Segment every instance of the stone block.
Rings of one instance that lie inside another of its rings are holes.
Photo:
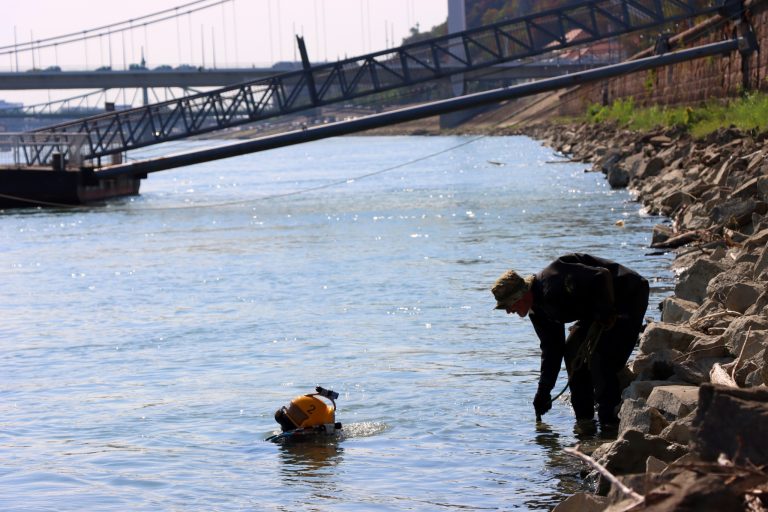
[[[768,318],[768,290],[760,295],[753,305],[750,306],[744,313],[745,316],[752,316],[756,315],[761,316]]]
[[[657,474],[663,472],[668,466],[668,464],[653,456],[649,456],[646,462],[646,474]]]
[[[704,332],[710,327],[720,324],[722,318],[726,317],[727,324],[731,322],[732,317],[736,316],[737,313],[729,314],[724,310],[720,301],[707,298],[703,302],[696,310],[688,321],[690,327],[696,330]]]
[[[647,406],[646,401],[642,399],[634,400],[623,400],[619,414],[620,421],[619,426],[619,432],[630,430],[635,430],[648,434],[659,435],[669,423],[657,410]]]
[[[768,201],[768,176],[762,176],[758,178],[757,185],[759,197],[764,201]]]
[[[664,168],[666,164],[662,158],[658,157],[653,157],[643,164],[639,165],[638,171],[636,177],[641,180],[644,180],[659,175]]]
[[[622,160],[622,150],[613,148],[609,149],[602,148],[604,149],[604,154],[599,158],[597,160],[593,166],[594,170],[607,174],[613,169],[615,169]],[[597,151],[593,151],[595,154]]]
[[[665,380],[635,380],[628,385],[624,390],[622,394],[622,400],[641,399],[645,400],[650,394],[655,387],[663,385],[669,385],[669,382]]]
[[[645,158],[644,154],[642,152],[638,152],[630,155],[625,158],[623,163],[629,174],[633,177],[637,176],[639,170],[641,166],[644,162]]]
[[[726,341],[722,336],[699,336],[690,345],[687,352],[687,359],[692,360],[699,360],[707,358],[721,358],[729,356],[729,350],[727,346]]]
[[[553,509],[553,512],[602,512],[609,504],[609,500],[606,496],[601,496],[589,493],[576,493],[567,498]]]
[[[766,329],[768,331],[768,318],[760,316],[754,315],[738,317],[732,321],[722,336],[731,355],[737,358],[742,352],[742,348],[746,341],[749,345],[744,352],[743,357],[751,357],[759,351],[759,342],[764,338]]]
[[[740,282],[735,284],[727,293],[724,305],[726,309],[743,313],[753,304],[754,304],[765,288],[755,283]]]
[[[679,280],[675,288],[675,294],[680,298],[701,304],[705,298],[707,285],[710,280],[722,272],[724,268],[721,264],[704,259],[697,259],[691,266],[681,273]]]
[[[691,343],[700,333],[684,326],[662,322],[657,322],[648,326],[642,334],[640,338],[640,351],[646,354],[650,354],[663,349],[671,349],[681,351],[686,350]]]
[[[612,167],[607,173],[607,180],[611,188],[614,189],[626,188],[629,184],[630,178],[629,172],[620,167]]]
[[[680,190],[675,190],[670,192],[662,197],[659,202],[660,210],[664,215],[669,216],[679,208],[691,204],[694,200],[694,198],[688,194]]]
[[[662,303],[662,308],[661,319],[663,323],[667,323],[678,324],[687,322],[691,317],[698,307],[698,305],[694,302],[682,299],[678,297],[672,296],[664,299]]]
[[[758,260],[755,262],[753,272],[753,279],[757,281],[762,281],[764,280],[762,276],[768,271],[768,243],[762,249],[759,254]]]
[[[756,177],[746,181],[735,189],[732,193],[732,197],[742,199],[748,199],[754,197],[758,195],[758,185],[757,187],[758,178]]]
[[[661,224],[658,224],[653,227],[652,233],[651,246],[653,246],[665,242],[671,238],[674,234],[674,230],[670,226]]]
[[[686,416],[696,407],[698,399],[698,386],[672,385],[669,386],[661,386],[654,389],[648,397],[647,404],[649,407],[653,407],[672,418],[680,418]]]
[[[691,434],[692,422],[695,415],[695,412],[680,419],[672,422],[660,433],[660,437],[668,441],[685,446],[689,445],[691,438]]]
[[[729,227],[740,227],[751,222],[752,213],[765,214],[768,206],[765,202],[748,199],[743,200],[737,199],[732,199],[716,205],[710,212],[710,218],[715,224],[722,225]]]
[[[765,247],[768,242],[768,229],[760,229],[759,231],[748,237],[744,244],[745,249],[752,249]],[[754,224],[754,218],[753,221]]]
[[[760,467],[768,464],[768,445],[765,441],[765,434],[768,430],[768,389],[762,388],[741,389],[707,384],[700,386],[700,396],[698,410],[693,423],[691,447],[704,461],[715,461],[721,453],[734,462],[741,464],[750,464]]]
[[[718,247],[711,253],[709,257],[710,261],[717,262],[723,260],[727,255],[727,251],[724,246],[719,246],[721,247]]]
[[[621,475],[644,472],[646,468],[646,461],[650,455],[664,462],[671,462],[685,454],[688,450],[683,446],[665,440],[660,437],[646,434],[633,430],[623,431],[617,440],[610,444],[598,461],[610,472],[615,475]],[[607,492],[609,487],[608,483],[601,480],[599,487],[601,493]]]
[[[675,362],[680,360],[684,356],[681,351],[670,349],[662,349],[649,354],[640,353],[636,355],[631,365],[632,372],[641,380],[666,380],[674,376],[674,368]]]
[[[724,271],[712,278],[707,285],[706,290],[706,296],[723,302],[731,288],[737,284],[744,281],[751,281],[753,267],[753,263],[745,262],[734,264],[730,266],[724,261],[721,266],[726,267]]]

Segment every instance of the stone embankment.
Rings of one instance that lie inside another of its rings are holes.
[[[726,128],[700,141],[680,132],[633,133],[609,126],[584,124],[576,126],[547,125],[525,129],[525,134],[538,139],[576,160],[593,162],[593,169],[604,173],[612,187],[629,187],[650,213],[659,215],[659,223],[653,230],[651,250],[676,252],[674,266],[678,276],[674,294],[662,300],[660,321],[647,325],[629,367],[635,379],[624,391],[618,438],[597,448],[590,456],[607,471],[593,471],[597,494],[573,496],[557,507],[556,511],[693,510],[768,510],[768,257],[768,135],[744,133]],[[638,494],[620,490],[621,482]]]

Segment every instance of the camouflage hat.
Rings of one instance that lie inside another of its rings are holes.
[[[510,270],[497,279],[491,290],[497,302],[495,309],[505,309],[520,300],[530,289],[534,279],[533,275],[523,278],[514,271]]]

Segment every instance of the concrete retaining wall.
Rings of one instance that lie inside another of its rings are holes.
[[[673,106],[686,105],[696,105],[707,100],[737,96],[746,89],[768,91],[768,0],[753,0],[745,3],[749,9],[749,18],[762,51],[753,53],[747,60],[749,72],[745,75],[742,70],[742,57],[738,51],[722,58],[711,57],[627,75],[580,87],[562,94],[559,115],[581,115],[592,104],[609,104],[617,99],[633,98],[638,106],[663,105]],[[734,24],[711,19],[671,39],[675,49],[720,41],[734,36]]]

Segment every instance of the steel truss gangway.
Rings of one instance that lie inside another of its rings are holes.
[[[362,97],[481,69],[506,62],[518,60],[695,17],[716,14],[733,19],[743,16],[742,0],[590,0],[557,9],[534,14],[327,64],[311,65],[302,39],[298,40],[304,69],[147,106],[103,114],[38,130],[23,152],[28,165],[49,165],[52,159],[75,160],[67,153],[67,146],[58,147],[53,142],[68,135],[81,134],[86,137],[79,160],[87,161],[155,144],[211,132],[336,103],[345,103]],[[41,134],[48,134],[51,140],[38,144]],[[577,38],[566,37],[573,29],[580,29]]]

